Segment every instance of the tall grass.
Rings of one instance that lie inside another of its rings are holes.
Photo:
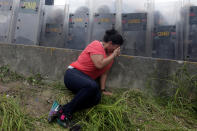
[[[182,108],[187,107],[187,108],[191,106],[193,103],[193,102],[197,101],[197,74],[195,74],[191,75],[188,71],[188,68],[185,64],[184,66],[177,70],[176,73],[171,76],[169,80],[166,81],[170,84],[171,84],[171,89],[174,94],[172,100],[173,100],[173,104]]]
[[[181,127],[181,130],[184,130],[188,128],[197,128],[197,78],[197,74],[192,73],[190,72],[189,74],[189,68],[185,63],[185,65],[181,67],[172,74],[168,74],[164,79],[154,78],[152,80],[154,84],[154,81],[158,82],[159,80],[159,84],[165,84],[160,87],[159,86],[159,85],[153,87],[153,89],[160,89],[159,93],[158,91],[159,96],[154,97],[156,104],[157,104],[164,109],[161,111],[165,113],[165,117],[161,117],[161,118],[165,118],[164,121],[169,121],[166,123],[172,122],[175,128]]]
[[[117,131],[127,131],[131,130],[131,121],[129,117],[129,109],[127,103],[127,96],[125,95],[119,96],[121,95],[114,95],[113,97],[105,96],[103,96],[103,97],[100,104],[94,107],[83,112],[79,112],[75,114],[76,119],[80,122],[76,123],[79,124],[83,127],[83,130],[102,131],[112,131],[110,130]]]
[[[33,129],[34,126],[32,118],[31,118],[24,114],[24,112],[20,106],[19,105],[19,104],[15,99],[6,97],[5,95],[0,95],[0,126],[0,130],[5,131],[24,131],[29,129]]]

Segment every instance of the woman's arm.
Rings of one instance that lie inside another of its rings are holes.
[[[102,87],[100,87],[103,94],[106,95],[112,95],[112,93],[107,91],[105,91],[106,82],[108,73],[110,71],[106,71],[102,76],[101,74],[100,81],[100,86]]]
[[[96,68],[101,69],[112,62],[114,58],[118,56],[120,53],[120,48],[116,48],[118,49],[115,49],[113,53],[109,56],[106,58],[103,57],[103,55],[91,55],[91,58],[93,62],[96,67]]]
[[[105,72],[105,73],[101,75],[100,80],[100,85],[101,87],[100,86],[101,90],[105,90],[105,88],[107,77],[108,71]]]

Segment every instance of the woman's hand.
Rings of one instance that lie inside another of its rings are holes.
[[[106,91],[101,92],[105,95],[112,96],[114,94],[112,92]]]
[[[92,61],[96,67],[96,68],[101,69],[105,67],[107,65],[111,63],[114,59],[116,57],[120,55],[120,47],[118,47],[118,48],[114,50],[112,54],[106,58],[105,59],[103,55],[92,55],[90,56]]]
[[[119,47],[113,51],[114,58],[115,57],[120,56],[120,47]]]

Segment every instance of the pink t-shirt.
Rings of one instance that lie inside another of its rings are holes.
[[[103,68],[101,69],[96,68],[96,67],[93,62],[90,56],[93,55],[103,55],[105,59],[107,57],[106,53],[102,44],[100,44],[102,43],[98,41],[94,41],[88,45],[83,51],[78,58],[77,61],[74,62],[70,65],[73,67],[77,69],[91,77],[93,79],[95,79],[102,75],[104,73],[111,68],[111,67],[113,63],[113,61],[109,64]]]

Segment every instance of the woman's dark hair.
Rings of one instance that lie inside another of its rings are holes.
[[[107,30],[105,33],[103,40],[105,42],[113,41],[112,42],[112,44],[121,45],[124,43],[123,37],[118,33],[119,32],[114,29],[110,29],[112,30]]]

